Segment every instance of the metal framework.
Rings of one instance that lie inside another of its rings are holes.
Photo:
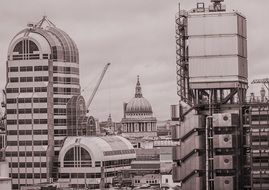
[[[234,169],[236,172],[228,174],[234,175],[235,179],[235,185],[236,189],[242,189],[241,169],[242,164],[241,159],[243,152],[240,147],[242,140],[241,136],[243,129],[242,121],[243,107],[246,97],[247,83],[238,81],[234,82],[227,82],[223,81],[208,83],[207,85],[195,86],[190,86],[189,67],[188,47],[187,44],[188,38],[187,24],[188,12],[180,10],[180,3],[179,6],[179,12],[176,18],[176,42],[177,48],[176,52],[177,76],[178,91],[177,92],[180,99],[180,104],[182,105],[187,104],[188,109],[180,112],[180,123],[184,125],[185,116],[194,110],[199,115],[207,116],[205,130],[204,128],[206,138],[204,140],[206,145],[205,150],[206,167],[205,176],[206,185],[205,186],[207,190],[214,190],[214,182],[216,175],[216,171],[214,168],[214,158],[216,154],[216,150],[214,148],[214,140],[215,133],[213,125],[212,116],[216,113],[221,113],[228,109],[232,109],[238,113],[240,119],[238,123],[238,126],[233,128],[232,135],[236,136],[233,152],[230,152],[234,157],[237,163]],[[222,0],[212,0],[214,9],[215,12],[223,11],[221,4]],[[200,7],[197,3],[197,9]],[[185,183],[185,179],[181,182]],[[222,173],[221,176],[226,175]],[[196,132],[198,136],[200,134]],[[181,146],[187,146],[186,144]],[[225,131],[222,133],[226,134]],[[180,141],[182,142],[182,137]],[[191,173],[190,175],[195,175]]]
[[[186,41],[188,39],[187,32],[187,12],[185,11],[181,11],[180,8],[180,3],[179,5],[179,12],[177,16],[176,17],[176,43],[177,47],[176,52],[177,76],[177,80],[178,90],[177,92],[179,97],[180,97],[180,101],[182,101],[190,105],[192,104],[191,101],[189,83],[189,74],[188,61],[188,57]]]

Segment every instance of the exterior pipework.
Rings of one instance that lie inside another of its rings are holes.
[[[188,66],[187,47],[186,43],[187,37],[187,12],[185,11],[181,11],[180,8],[180,3],[179,5],[179,12],[177,16],[176,17],[176,41],[177,47],[176,51],[177,57],[176,55],[177,71],[177,81],[178,89],[177,93],[180,98],[180,100],[186,103],[190,103],[189,96],[189,85]]]
[[[206,138],[206,179],[209,179],[209,154],[208,152],[209,150],[208,145],[209,147],[208,139],[208,135],[210,119],[212,119],[212,116],[207,116],[206,119],[206,130],[205,128],[206,132],[205,130]],[[209,190],[209,180],[206,180],[206,190]]]

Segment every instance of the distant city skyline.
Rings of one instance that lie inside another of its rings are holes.
[[[6,60],[9,43],[14,35],[19,31],[25,28],[28,22],[37,22],[44,14],[61,29],[67,32],[77,45],[80,53],[80,75],[82,94],[86,100],[90,95],[105,64],[108,62],[112,63],[91,105],[90,114],[102,121],[108,118],[110,112],[114,121],[120,121],[123,116],[123,102],[128,102],[134,97],[136,80],[137,75],[140,75],[140,80],[144,97],[148,99],[152,106],[154,114],[158,120],[170,119],[170,104],[177,104],[178,100],[176,93],[176,72],[175,15],[178,10],[178,0],[167,1],[163,0],[98,0],[80,1],[58,0],[36,1],[32,0],[24,1],[15,0],[11,1],[0,0],[0,21],[1,25],[0,38],[0,60],[1,64],[0,75],[0,86],[2,90],[5,86],[6,80]],[[248,22],[248,49],[249,75],[249,83],[254,78],[268,77],[269,64],[267,67],[269,49],[265,42],[269,41],[269,27],[264,24],[265,20],[269,15],[267,9],[269,2],[265,0],[256,1],[252,0],[247,1],[243,0],[225,0],[227,9],[237,9],[247,16]],[[182,8],[189,10],[194,8],[198,0],[181,0]],[[249,92],[255,90],[250,86]],[[206,0],[206,5],[211,1]]]

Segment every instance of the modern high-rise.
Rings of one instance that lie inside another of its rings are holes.
[[[53,163],[58,160],[56,159],[67,133],[66,103],[74,95],[80,95],[79,72],[79,55],[77,47],[75,43],[65,32],[58,28],[44,16],[40,21],[35,24],[28,24],[27,27],[15,35],[9,46],[6,67],[6,78],[7,82],[5,88],[6,92],[7,114],[7,140],[6,157],[9,162],[10,176],[12,179],[13,189],[18,189],[22,186],[29,184],[33,184],[50,181],[55,173],[57,173],[57,167],[53,168]]]
[[[179,125],[174,128],[173,135],[173,139],[180,142],[178,146],[174,148],[174,160],[176,163],[174,170],[174,181],[181,182],[182,190],[202,189],[211,190],[240,189],[248,189],[247,185],[244,181],[244,164],[246,156],[246,147],[243,146],[243,131],[244,131],[242,118],[246,109],[245,104],[248,79],[247,42],[246,19],[244,15],[237,11],[227,11],[225,6],[222,2],[225,0],[211,0],[212,3],[206,8],[205,3],[198,3],[195,8],[188,11],[180,9],[176,19],[177,67],[177,77],[179,101]]]

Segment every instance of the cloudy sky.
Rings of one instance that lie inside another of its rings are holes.
[[[136,76],[140,75],[143,94],[151,103],[156,117],[161,120],[170,118],[170,105],[177,103],[178,99],[176,93],[175,34],[175,14],[178,9],[178,0],[61,0],[0,0],[0,89],[5,87],[5,64],[9,42],[16,33],[25,27],[28,22],[36,22],[45,15],[60,28],[67,32],[76,43],[80,53],[80,74],[82,93],[87,99],[90,95],[106,62],[112,63],[95,97],[90,109],[90,114],[102,120],[106,119],[110,112],[114,121],[118,121],[123,117],[122,104],[129,101],[134,95]],[[248,17],[248,48],[250,81],[254,78],[268,77],[269,67],[269,55],[268,51],[269,35],[269,21],[268,0],[225,0],[228,10],[238,10]],[[181,7],[188,10],[194,7],[197,2],[204,2],[209,5],[209,0],[181,0]],[[250,91],[255,89],[250,86]]]

